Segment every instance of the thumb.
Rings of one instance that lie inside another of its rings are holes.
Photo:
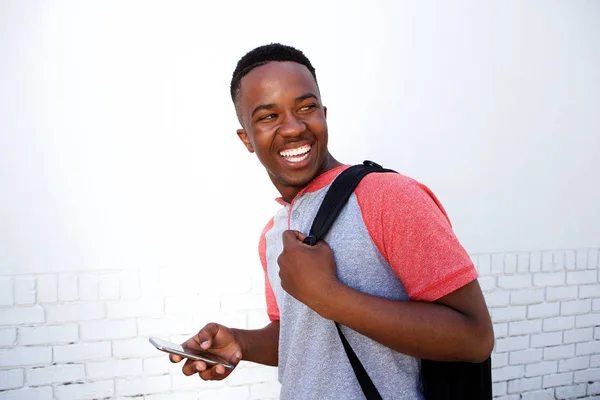
[[[200,345],[203,350],[208,350],[212,345],[213,339],[216,335],[219,329],[218,325],[214,323],[209,323],[204,327],[200,330],[196,336],[196,340]]]

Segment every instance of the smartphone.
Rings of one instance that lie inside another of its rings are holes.
[[[157,349],[167,353],[178,355],[189,359],[202,361],[210,366],[220,364],[229,369],[234,369],[234,366],[229,363],[224,359],[220,357],[205,351],[185,348],[178,344],[151,337],[149,339],[150,343],[156,347]]]

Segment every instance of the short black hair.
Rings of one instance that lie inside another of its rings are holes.
[[[314,78],[316,83],[317,81],[315,69],[312,65],[309,59],[305,56],[303,52],[293,47],[277,43],[260,46],[250,51],[239,60],[236,67],[231,80],[230,89],[232,100],[236,105],[236,97],[239,91],[241,79],[251,71],[256,68],[272,61],[292,61],[306,66]]]

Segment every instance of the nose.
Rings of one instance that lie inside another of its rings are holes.
[[[278,130],[280,135],[284,137],[292,137],[297,136],[301,134],[305,131],[306,127],[303,121],[292,114],[287,114]]]

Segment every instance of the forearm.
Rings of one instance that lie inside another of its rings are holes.
[[[271,366],[278,366],[279,330],[280,326],[279,321],[274,321],[262,329],[252,330],[233,329],[234,333],[242,348],[242,359],[244,360]]]
[[[390,300],[365,294],[340,284],[336,289],[328,306],[322,315],[367,336],[376,341],[399,352],[416,357],[444,361],[483,361],[489,353],[493,344],[493,335],[490,325],[476,321],[472,318],[445,305],[433,303]]]

